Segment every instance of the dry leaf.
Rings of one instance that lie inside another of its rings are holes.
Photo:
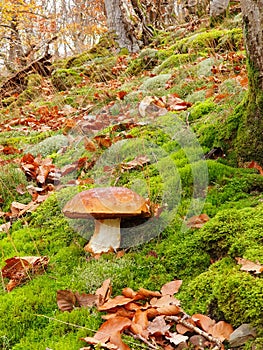
[[[182,280],[176,280],[169,282],[163,285],[161,289],[162,296],[163,295],[172,295],[178,292],[182,284]]]
[[[98,308],[99,311],[105,311],[109,310],[118,306],[122,306],[127,304],[134,300],[130,298],[129,298],[119,295],[114,298],[107,301],[102,305],[101,304]]]
[[[197,326],[202,328],[204,331],[208,332],[208,331],[211,327],[215,325],[215,321],[213,320],[209,317],[205,315],[199,314],[196,314],[192,315],[191,319],[195,322]]]
[[[251,162],[248,166],[248,168],[253,168],[258,170],[261,176],[262,174],[263,176],[263,169],[257,162],[253,161],[251,161]]]
[[[119,331],[115,331],[117,332],[112,333],[110,338],[110,342],[107,344],[112,344],[116,346],[118,350],[128,350],[130,349],[128,345],[123,342],[121,338],[121,333]]]
[[[224,321],[220,321],[208,329],[208,333],[212,335],[213,337],[218,338],[222,343],[225,339],[229,340],[231,333],[233,333],[234,330],[232,326]]]
[[[174,305],[179,306],[180,304],[179,300],[178,300],[171,295],[165,295],[159,298],[153,297],[150,301],[151,306],[156,307],[161,307],[170,305]]]
[[[116,331],[121,332],[126,329],[130,327],[132,322],[128,318],[119,316],[115,317],[115,318],[108,320],[102,324],[98,331],[97,332],[94,336],[95,339],[100,341],[103,342],[107,342],[110,338],[111,334],[115,333]]]
[[[91,307],[97,305],[99,300],[99,296],[98,295],[82,293],[83,294],[79,294],[78,292],[75,292],[75,295],[79,306],[82,307]]]
[[[68,290],[58,290],[57,293],[57,300],[58,308],[62,311],[71,311],[75,308],[77,303],[77,299],[75,295],[72,291]]]
[[[146,290],[148,289],[140,288],[137,293],[138,295],[142,296],[142,300],[143,298],[156,297],[160,297],[163,295],[159,292],[153,291]]]
[[[146,330],[149,322],[148,319],[147,315],[147,311],[143,311],[139,309],[137,310],[136,310],[135,314],[132,320],[131,329],[134,334],[139,334],[144,337],[146,338],[148,337],[148,333]]]
[[[201,228],[206,222],[210,220],[209,216],[206,214],[204,213],[199,215],[191,217],[187,222],[187,227],[192,228]]]
[[[101,301],[101,303],[100,305],[104,303],[110,298],[112,291],[111,281],[112,280],[108,279],[103,282],[101,287],[97,289],[95,294],[99,296]]]
[[[255,274],[259,274],[263,272],[263,265],[257,262],[257,263],[251,261],[243,258],[235,257],[237,258],[235,258],[238,264],[242,265],[240,269],[240,270],[248,272],[252,272]]]
[[[183,310],[180,308],[176,305],[167,305],[165,306],[159,307],[158,306],[157,311],[160,315],[171,316],[177,315]]]
[[[156,335],[165,335],[169,330],[171,326],[167,324],[166,323],[164,317],[165,316],[157,316],[153,321],[149,323],[149,325],[147,329],[151,335],[155,334]]]
[[[7,285],[6,288],[9,292],[15,287],[19,285],[29,279],[34,275],[43,273],[45,269],[48,264],[49,260],[46,256],[40,257],[35,256],[21,257],[15,257],[17,256],[5,260],[6,265],[2,269],[2,277],[10,280]]]
[[[169,333],[169,336],[164,337],[176,346],[187,341],[189,338],[190,337],[186,336],[176,333]]]

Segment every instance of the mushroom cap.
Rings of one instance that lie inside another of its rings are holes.
[[[81,192],[76,195],[68,202],[66,204],[63,209],[63,214],[70,218],[82,218],[87,219],[91,216],[97,219],[102,219],[119,218],[136,216],[145,217],[151,217],[150,210],[149,201],[127,188],[121,187],[108,187],[106,188],[95,188]]]

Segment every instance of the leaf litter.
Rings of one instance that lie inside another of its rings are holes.
[[[139,340],[147,345],[149,349],[159,349],[170,350],[175,348],[180,345],[186,348],[190,348],[198,346],[202,343],[207,349],[218,350],[222,350],[225,348],[223,342],[229,340],[230,336],[234,330],[232,326],[224,321],[217,322],[206,315],[196,314],[190,316],[181,308],[179,300],[174,297],[179,290],[182,284],[182,280],[174,280],[163,285],[160,291],[153,291],[141,288],[137,292],[128,287],[124,288],[121,295],[111,296],[112,289],[110,279],[107,279],[102,285],[94,294],[81,294],[67,290],[61,290],[57,291],[57,302],[58,306],[61,311],[71,311],[77,307],[96,307],[99,311],[103,312],[102,318],[104,321],[93,337],[85,337],[81,339],[89,344],[89,346],[81,348],[80,350],[90,349],[91,344],[93,346],[99,345],[103,349],[121,349],[128,350],[131,348],[122,340],[121,335],[125,334]]]

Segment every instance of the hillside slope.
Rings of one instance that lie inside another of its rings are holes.
[[[123,288],[158,290],[166,283],[176,279],[184,281],[177,296],[188,315],[203,313],[218,321],[225,321],[235,328],[249,322],[256,332],[240,349],[262,350],[263,344],[262,321],[263,300],[262,259],[263,195],[263,169],[252,160],[247,164],[237,164],[237,157],[231,145],[236,133],[237,123],[234,111],[245,96],[248,87],[240,14],[235,14],[216,27],[210,29],[206,20],[177,27],[170,31],[156,33],[152,44],[137,54],[130,55],[124,50],[118,50],[113,40],[106,36],[90,51],[77,56],[53,62],[51,77],[30,74],[23,92],[3,97],[0,112],[0,132],[1,268],[11,257],[46,256],[49,261],[44,269],[29,270],[21,276],[18,272],[11,283],[6,270],[2,270],[2,287],[0,293],[0,345],[1,349],[24,350],[31,349],[76,350],[87,345],[81,338],[94,335],[103,321],[102,315],[95,307],[77,308],[70,312],[60,312],[56,300],[57,290],[70,290],[81,293],[94,293],[106,279],[111,278],[113,296],[120,294]],[[154,220],[137,222],[129,220],[123,223],[122,231],[121,254],[108,253],[95,258],[85,251],[84,247],[94,231],[94,221],[70,220],[63,216],[62,209],[67,201],[80,191],[95,187],[124,186],[132,189],[155,204]],[[149,348],[145,344],[125,334],[124,339],[131,349]],[[259,265],[258,270],[240,267],[238,257]],[[206,214],[206,220],[202,221],[200,214]],[[225,349],[232,346],[225,340]]]

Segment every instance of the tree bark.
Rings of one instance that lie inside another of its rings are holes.
[[[116,34],[118,43],[121,48],[127,48],[131,52],[137,52],[140,48],[141,22],[136,14],[131,4],[128,0],[123,1],[119,0],[105,0],[105,9],[106,11],[108,30]]]
[[[241,0],[241,6],[243,17],[243,26],[245,42],[247,54],[247,63],[249,83],[248,95],[242,105],[238,108],[237,112],[239,115],[239,124],[236,142],[236,148],[238,160],[242,162],[245,161],[256,160],[262,164],[263,152],[263,0]]]

